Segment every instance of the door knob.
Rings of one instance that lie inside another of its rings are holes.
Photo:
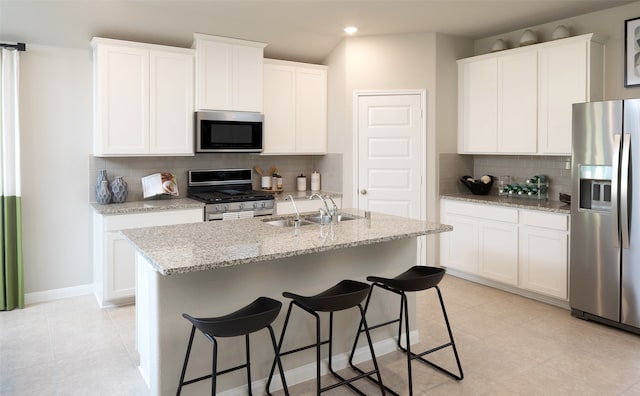
[[[367,190],[365,189],[361,189],[360,192],[361,195],[365,195],[367,194]]]

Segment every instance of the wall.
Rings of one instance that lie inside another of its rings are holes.
[[[356,183],[353,179],[354,162],[353,149],[353,91],[405,89],[426,89],[430,91],[434,84],[431,74],[435,73],[434,58],[434,34],[414,34],[409,35],[373,36],[346,39],[334,50],[324,63],[329,66],[329,148],[331,152],[339,152],[343,154],[344,169],[343,174],[343,194],[345,205],[355,202]],[[429,115],[433,113],[434,106],[428,98],[427,130],[433,130],[432,122]]]
[[[329,151],[343,153],[343,198],[346,206],[355,205],[357,187],[354,180],[353,147],[354,142],[353,99],[354,91],[413,89],[427,89],[426,140],[427,150],[426,179],[427,219],[436,221],[438,204],[437,178],[438,166],[437,156],[441,140],[445,150],[455,148],[457,81],[455,59],[470,55],[472,47],[471,40],[449,37],[432,33],[412,34],[348,38],[337,47],[325,61],[329,68]],[[429,238],[427,249],[428,255],[427,262],[432,263],[435,259],[434,238]],[[441,93],[444,103],[439,103]]]
[[[90,49],[83,50],[47,47],[29,44],[26,52],[21,53],[20,85],[20,105],[22,144],[23,242],[25,289],[26,293],[90,284],[92,277],[91,261],[90,214],[87,177],[88,160],[92,139],[92,65]]]

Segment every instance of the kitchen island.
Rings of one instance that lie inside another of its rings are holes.
[[[394,276],[418,262],[416,237],[452,230],[450,226],[373,213],[368,219],[355,210],[342,210],[356,218],[333,225],[306,224],[298,228],[275,226],[266,222],[279,216],[125,230],[123,234],[137,249],[136,330],[141,372],[153,395],[175,394],[191,325],[180,316],[183,312],[202,317],[223,315],[245,305],[261,295],[289,302],[281,296],[284,290],[302,294],[314,294],[344,279],[365,280],[368,275]],[[273,358],[267,332],[259,332],[251,337],[252,378],[255,392],[261,393]],[[344,367],[358,323],[356,312],[346,311],[337,313],[335,320],[334,368]],[[315,375],[315,353],[311,350],[285,358],[283,362],[289,385],[308,380]],[[211,361],[211,345],[200,333],[196,338],[186,378],[193,378],[210,373]],[[315,323],[307,313],[294,313],[290,324],[292,331],[284,348],[312,343]],[[218,367],[222,369],[242,364],[244,356],[244,339],[240,337],[220,340]],[[373,323],[397,315],[399,301],[391,297],[374,295],[368,317]],[[396,348],[393,338],[394,329],[390,326],[373,333],[377,354],[388,353]],[[243,371],[219,377],[218,391],[242,392],[246,381]],[[203,381],[184,388],[183,395],[207,393],[211,382]],[[280,334],[285,312],[285,308],[274,324],[275,333]],[[355,361],[368,359],[366,349],[360,344]],[[323,338],[329,327],[323,324]],[[417,337],[414,324],[411,338]],[[274,381],[273,389],[280,384]]]

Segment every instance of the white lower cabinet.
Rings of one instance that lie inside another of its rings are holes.
[[[487,278],[510,285],[518,285],[518,224],[503,222],[489,221],[482,219],[480,220],[479,235],[480,244],[479,257],[479,274]]]
[[[484,205],[480,208],[478,205],[451,201],[441,201],[441,222],[454,226],[454,231],[441,234],[441,264],[465,272],[512,285],[517,284],[517,210]]]
[[[93,235],[94,263],[93,267],[94,279],[94,291],[100,307],[133,303],[135,299],[135,251],[128,241],[119,231],[127,229],[166,225],[203,222],[203,208],[193,208],[193,209],[171,210],[149,213],[141,213],[117,215],[102,215],[94,212],[93,221]]]
[[[471,217],[457,214],[453,211],[447,211],[447,217],[441,217],[441,222],[453,226],[454,232],[447,232],[440,235],[441,239],[441,264],[445,266],[457,269],[468,273],[477,274],[478,272],[479,232],[478,219]]]
[[[562,299],[568,299],[567,265],[568,261],[568,215],[540,214],[522,210],[519,241],[519,258],[520,270],[519,283],[522,288]]]
[[[453,226],[454,230],[440,235],[440,264],[445,267],[481,278],[563,300],[567,300],[568,292],[567,282],[568,266],[568,239],[569,219],[568,215],[448,200],[441,200],[441,213],[440,222]]]

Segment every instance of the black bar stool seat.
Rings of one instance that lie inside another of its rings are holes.
[[[280,357],[316,347],[316,386],[317,394],[340,386],[346,385],[360,395],[366,395],[350,383],[358,380],[376,374],[381,392],[384,396],[385,391],[378,367],[371,339],[367,327],[363,330],[366,334],[374,366],[374,370],[346,379],[335,372],[332,365],[333,317],[334,312],[346,310],[352,308],[359,307],[361,322],[366,324],[363,308],[361,304],[370,291],[370,284],[351,280],[343,280],[334,286],[313,296],[304,296],[289,292],[284,292],[283,296],[291,299],[278,346],[279,355]],[[285,351],[281,349],[288,326],[290,316],[294,305],[316,317],[316,342],[305,346]],[[331,373],[339,382],[323,388],[321,386],[321,374],[320,365],[321,359],[320,346],[329,343],[328,366]],[[327,340],[321,341],[320,334],[320,317],[317,312],[328,312],[330,321],[329,336]],[[274,359],[267,384],[267,395],[269,390],[276,363]]]
[[[266,297],[260,297],[248,305],[224,316],[204,318],[195,318],[185,313],[181,315],[192,324],[192,328],[178,388],[176,395],[180,395],[183,386],[207,379],[212,378],[211,394],[216,395],[216,376],[245,368],[247,369],[247,378],[249,395],[252,395],[251,386],[250,354],[249,345],[249,335],[265,328],[269,331],[276,359],[281,375],[285,392],[288,396],[288,392],[279,357],[275,336],[271,325],[278,315],[282,306],[282,302]],[[213,346],[212,373],[192,380],[184,381],[196,328],[202,332],[204,336],[212,342]],[[221,371],[217,371],[217,351],[218,347],[216,337],[235,337],[238,336],[245,336],[246,352],[246,363],[238,366]]]
[[[457,380],[463,380],[463,372],[444,304],[440,289],[438,285],[446,273],[444,268],[424,266],[414,266],[393,278],[388,278],[376,276],[368,276],[366,280],[373,282],[365,304],[365,316],[368,309],[372,293],[376,286],[401,296],[400,312],[398,318],[368,327],[371,330],[395,323],[399,323],[397,343],[399,349],[406,353],[407,361],[409,395],[413,395],[412,369],[411,360],[418,360]],[[449,337],[449,342],[420,353],[411,352],[410,341],[409,318],[406,292],[414,292],[432,289],[436,289]],[[458,375],[422,357],[448,347],[452,347],[458,370]],[[359,330],[350,355],[349,364],[355,370],[362,373],[364,372],[352,363],[360,333],[367,330],[367,325],[363,320],[360,325]],[[401,340],[403,323],[405,328],[406,347],[402,347]],[[385,386],[386,391],[394,395],[399,394]],[[369,380],[378,383],[373,377],[367,376]]]
[[[437,286],[444,276],[445,270],[442,268],[423,266],[415,266],[393,278],[386,278],[374,276],[368,276],[367,280],[371,282],[376,282],[401,291],[422,291]]]
[[[301,306],[313,311],[320,312],[335,312],[355,307],[363,301],[369,292],[370,286],[366,283],[350,280],[345,280],[332,287],[324,291],[313,296],[308,297],[299,295],[289,292],[284,292],[282,296],[292,299]]]

